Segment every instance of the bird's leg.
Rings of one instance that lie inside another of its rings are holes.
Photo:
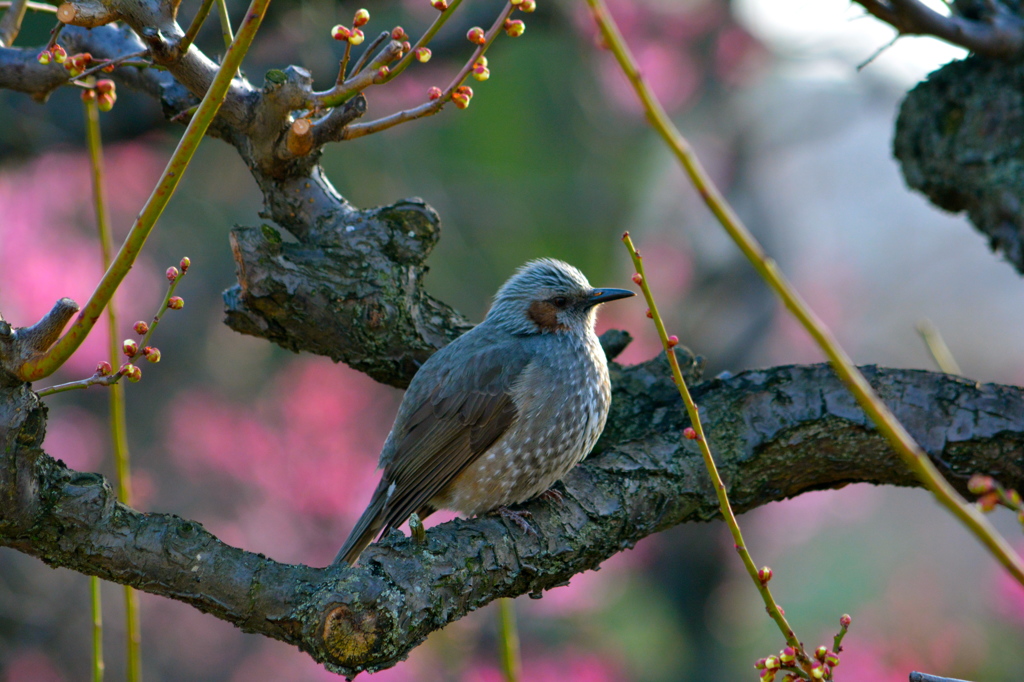
[[[556,489],[552,487],[538,495],[537,499],[554,502],[561,506],[564,504],[564,495]]]
[[[520,529],[534,535],[538,535],[532,526],[525,520],[533,516],[529,511],[521,510],[516,511],[508,508],[507,506],[500,506],[491,513],[497,514],[507,521],[511,521],[517,525]]]

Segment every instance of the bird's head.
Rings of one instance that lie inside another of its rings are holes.
[[[563,333],[584,333],[593,329],[596,319],[596,308],[601,303],[633,296],[633,292],[624,289],[594,288],[577,268],[558,260],[545,258],[527,262],[501,287],[487,316],[487,320],[514,334]]]

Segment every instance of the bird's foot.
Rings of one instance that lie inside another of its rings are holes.
[[[564,503],[564,498],[563,494],[553,487],[539,494],[538,499],[556,503],[561,507]]]
[[[530,534],[536,535],[536,532],[525,519],[533,517],[530,511],[522,510],[512,510],[505,506],[500,506],[493,512],[506,520],[514,523],[522,530]]]

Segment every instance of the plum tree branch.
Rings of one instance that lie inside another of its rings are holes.
[[[537,535],[523,534],[494,517],[455,521],[430,529],[423,547],[395,533],[369,549],[358,568],[291,566],[224,544],[196,523],[168,514],[144,514],[120,505],[103,477],[69,470],[41,451],[45,408],[25,386],[0,391],[0,453],[0,544],[37,557],[52,566],[62,566],[182,601],[244,629],[291,643],[335,671],[348,675],[393,666],[434,630],[499,597],[543,593],[653,533],[680,523],[715,519],[719,510],[695,445],[679,436],[686,423],[662,357],[634,367],[613,367],[614,409],[596,454],[565,478],[565,504],[531,503]],[[722,471],[737,510],[743,511],[805,492],[859,483],[918,485],[826,365],[780,367],[697,384],[693,392],[722,455]],[[976,383],[934,372],[864,368],[865,375],[960,491],[973,471],[991,473],[1009,487],[1024,488],[1024,388]],[[694,379],[700,362],[680,353],[683,366]]]

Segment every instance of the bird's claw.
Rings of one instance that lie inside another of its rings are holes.
[[[505,506],[501,506],[494,512],[506,520],[514,523],[523,531],[533,535],[538,535],[532,527],[525,519],[532,517],[532,513],[525,510],[514,511]]]
[[[556,503],[561,507],[564,503],[564,498],[563,494],[554,488],[551,488],[539,494],[538,499]]]

